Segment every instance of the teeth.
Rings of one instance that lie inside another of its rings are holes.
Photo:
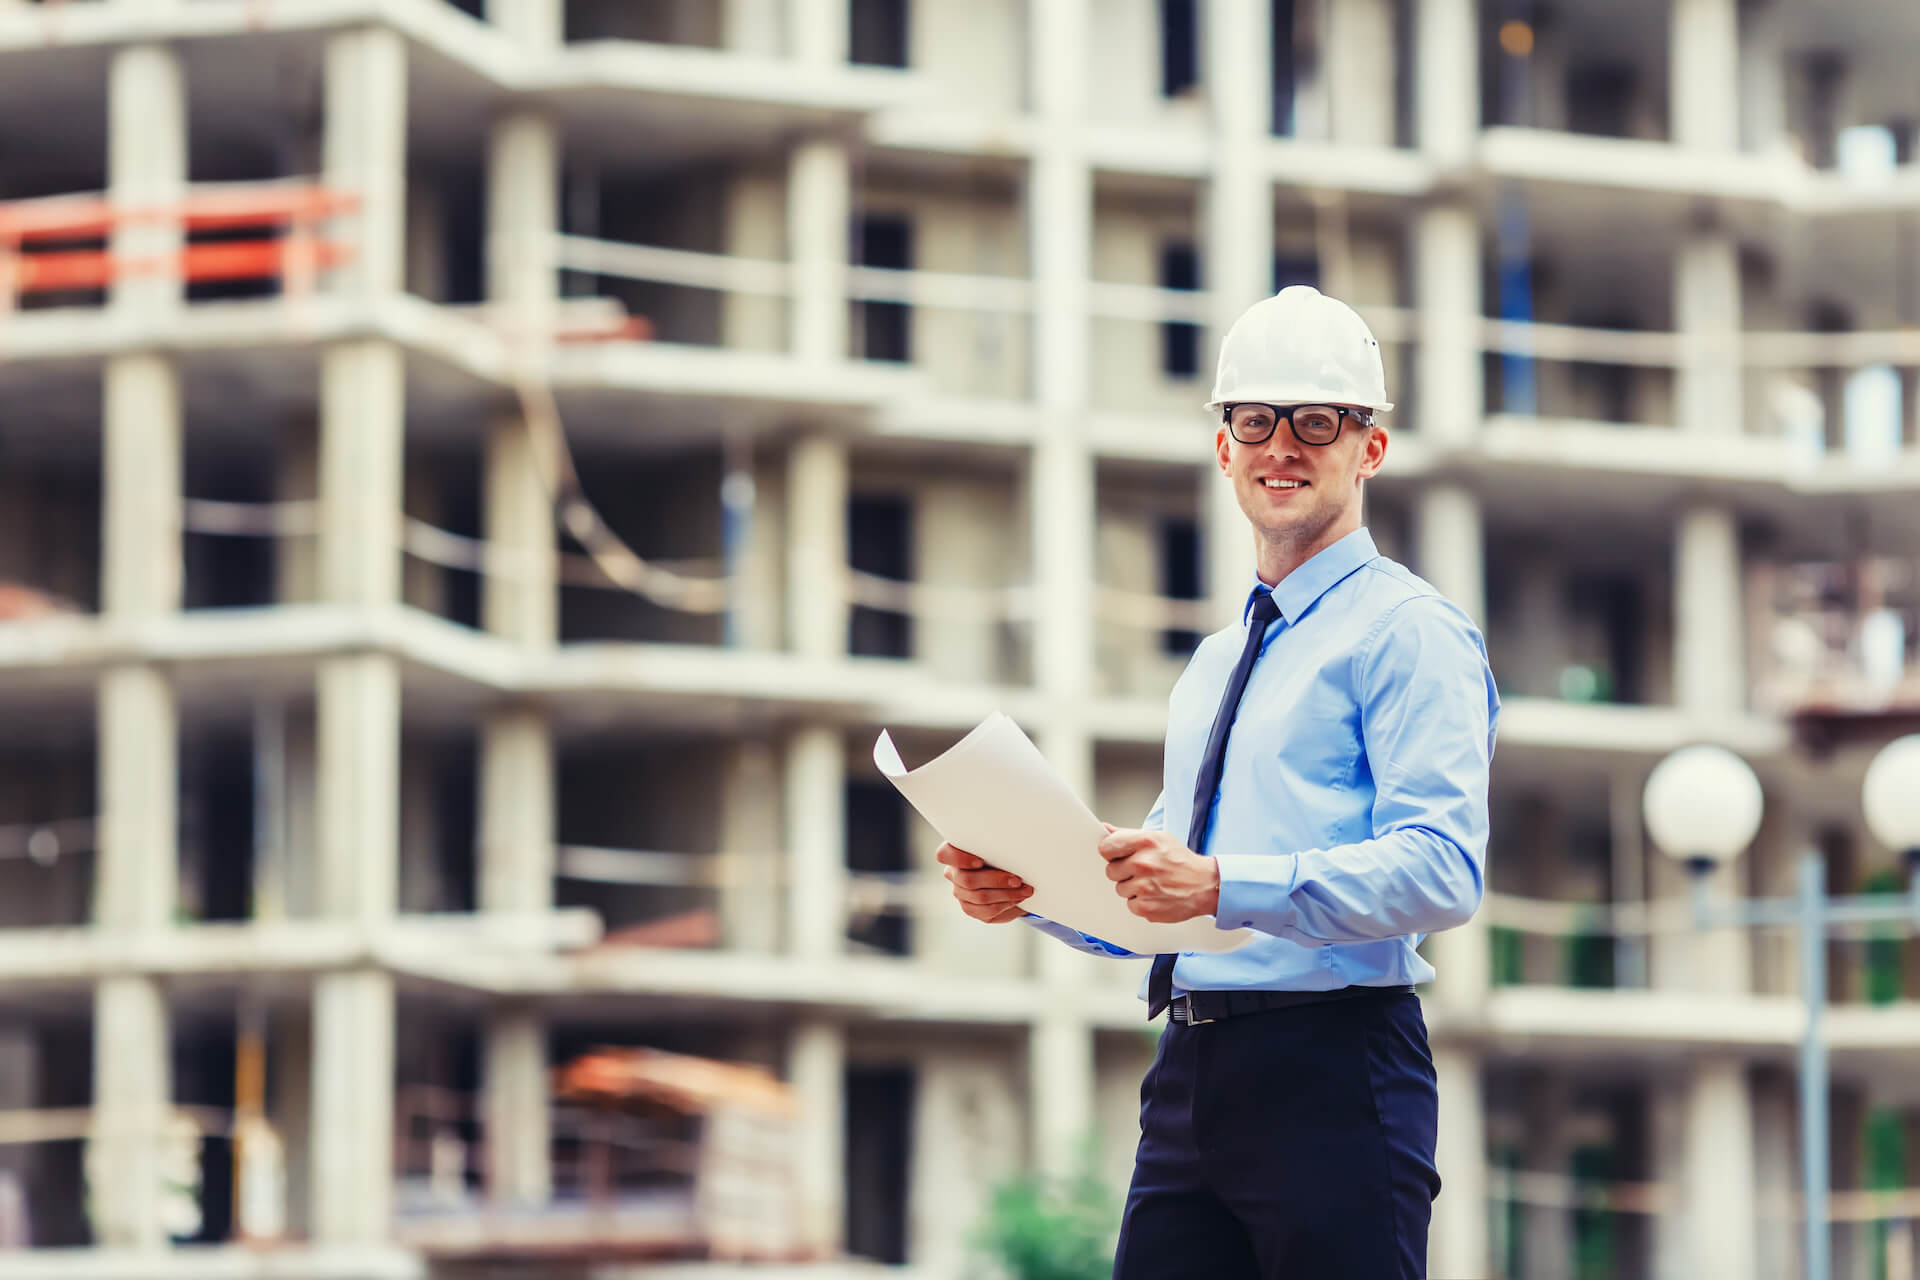
[[[1266,487],[1278,489],[1293,489],[1306,486],[1304,482],[1288,480],[1278,480],[1269,478],[1262,482]]]

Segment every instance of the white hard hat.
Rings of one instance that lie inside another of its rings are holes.
[[[1229,404],[1247,402],[1282,404],[1320,403],[1358,406],[1383,413],[1394,407],[1386,398],[1385,374],[1379,344],[1353,308],[1306,285],[1296,285],[1253,305],[1234,322],[1221,345],[1214,388],[1206,409],[1217,413]]]

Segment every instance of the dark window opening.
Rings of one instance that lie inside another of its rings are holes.
[[[1636,78],[1633,68],[1603,65],[1576,70],[1570,73],[1567,82],[1566,121],[1570,132],[1613,137],[1630,137]]]
[[[1636,704],[1644,701],[1641,642],[1644,626],[1644,608],[1639,584],[1629,577],[1595,573],[1576,575],[1569,580],[1565,603],[1574,618],[1596,620],[1603,636],[1605,669],[1582,676],[1572,669],[1562,675],[1560,696],[1577,701]]]
[[[908,0],[852,0],[849,9],[850,26],[849,57],[853,64],[904,68],[910,66],[910,9]]]
[[[1162,0],[1160,8],[1162,65],[1162,95],[1169,98],[1180,96],[1200,83],[1198,24],[1198,6],[1195,0]]]
[[[1200,536],[1197,522],[1191,519],[1173,518],[1161,521],[1158,541],[1160,594],[1165,598],[1182,601],[1202,600],[1202,576]],[[1189,655],[1202,639],[1200,633],[1189,629],[1169,628],[1160,633],[1162,652],[1176,656]]]
[[[880,876],[902,883],[911,866],[905,800],[895,788],[886,782],[854,781],[846,786],[846,866],[852,874]],[[907,914],[887,907],[851,921],[848,937],[856,943],[892,955],[908,955],[911,950],[911,920]]]
[[[912,317],[910,308],[904,303],[869,301],[856,304],[860,350],[864,359],[904,362],[912,360]],[[910,270],[913,265],[913,224],[899,215],[866,214],[858,219],[852,257],[858,265],[894,270]]]
[[[911,579],[912,551],[912,510],[907,498],[888,495],[855,496],[849,504],[848,525],[850,560],[852,570],[903,582]],[[860,656],[907,658],[912,654],[912,620],[909,615],[856,604],[850,614],[849,653]]]
[[[476,171],[444,173],[437,177],[444,198],[441,252],[445,297],[441,300],[448,305],[476,304],[485,301],[486,186],[483,175]]]
[[[1162,325],[1163,372],[1167,377],[1190,378],[1199,375],[1201,326],[1186,322],[1167,322]],[[1200,289],[1200,269],[1197,251],[1190,243],[1163,244],[1160,257],[1160,284],[1163,289],[1191,291]]]
[[[906,1264],[915,1080],[910,1067],[853,1067],[845,1073],[846,1114],[846,1247],[849,1254],[887,1264]]]
[[[1310,256],[1297,256],[1276,254],[1273,265],[1273,290],[1276,294],[1288,287],[1295,285],[1304,285],[1319,288],[1319,276],[1317,258]]]
[[[1296,82],[1295,0],[1271,0],[1271,132],[1280,136],[1292,136],[1296,129],[1294,106]]]
[[[477,19],[485,20],[484,0],[448,0],[451,6]]]

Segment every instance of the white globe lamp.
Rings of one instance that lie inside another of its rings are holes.
[[[1920,870],[1920,733],[1895,740],[1881,750],[1869,766],[1863,788],[1863,805],[1865,821],[1874,838],[1906,859],[1910,870]]]
[[[1650,836],[1661,852],[1687,863],[1697,874],[1734,859],[1752,842],[1760,826],[1764,805],[1762,787],[1752,768],[1738,755],[1721,747],[1703,744],[1678,749],[1659,763],[1648,778],[1643,794],[1643,814]]]

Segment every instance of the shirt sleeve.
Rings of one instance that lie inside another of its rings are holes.
[[[1439,597],[1417,597],[1397,607],[1360,657],[1357,670],[1363,746],[1375,787],[1371,839],[1289,855],[1222,854],[1218,920],[1223,928],[1248,927],[1310,946],[1365,942],[1441,931],[1467,922],[1482,901],[1488,829],[1488,781],[1499,707],[1482,640],[1468,617]]]
[[[1042,917],[1029,913],[1023,920],[1030,926],[1078,951],[1108,958],[1141,958],[1138,954]],[[1164,830],[1164,790],[1157,798],[1142,824],[1142,830]]]

